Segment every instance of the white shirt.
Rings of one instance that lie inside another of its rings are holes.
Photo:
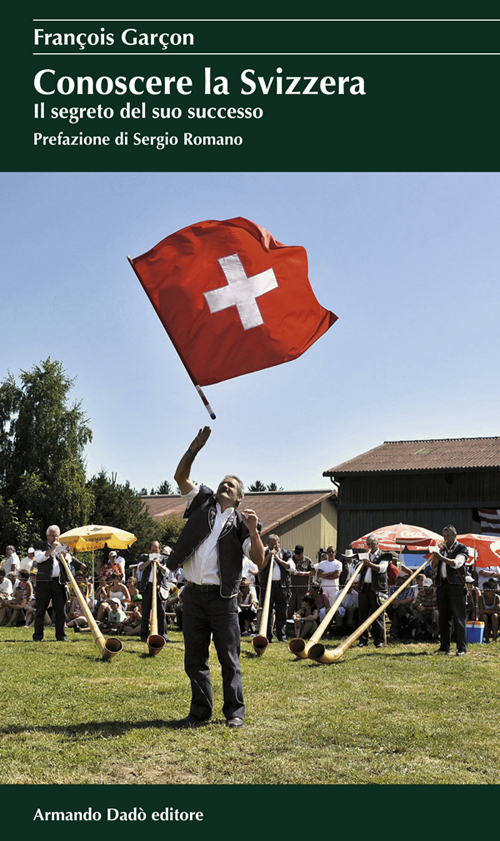
[[[9,578],[4,578],[3,582],[0,585],[0,593],[4,593],[8,595],[11,595],[13,591],[12,583]]]
[[[321,576],[321,571],[328,573],[334,572],[342,570],[342,563],[337,560],[332,561],[324,560],[319,563],[313,565],[318,573],[318,577],[321,581],[321,585],[323,589],[338,590],[339,588],[339,578],[335,579],[322,579]]]
[[[149,577],[148,582],[153,583],[154,564],[152,562],[147,569],[142,570],[141,577],[149,568]],[[148,558],[152,561],[156,560],[161,561],[161,554],[157,553],[150,553]],[[158,582],[158,576],[162,575],[162,571],[157,568],[157,584]],[[164,562],[161,562],[161,566],[164,568],[165,565]]]
[[[235,510],[231,507],[222,512],[219,503],[216,503],[216,515],[212,531],[183,565],[184,575],[187,580],[199,585],[204,584],[220,584],[218,561],[218,551],[217,542],[222,530],[228,519]],[[182,495],[188,509],[199,491],[199,487],[195,485],[187,494]],[[242,546],[242,566],[243,564],[243,556],[250,558],[251,538],[247,537]]]
[[[282,568],[278,561],[277,562],[276,557],[273,561],[272,578],[273,581],[277,581],[281,580],[281,570]],[[294,561],[290,558],[286,561],[288,564],[288,570],[287,570],[290,574],[295,571],[296,567]]]
[[[20,562],[17,553],[12,553],[6,560],[3,566],[5,570],[6,576],[12,571],[12,566],[15,565],[16,567],[15,573],[19,573],[19,568]]]
[[[28,570],[30,573],[34,562],[34,558],[32,559],[27,555],[21,560],[20,565],[20,570]]]
[[[250,584],[255,584],[255,577],[259,570],[257,566],[249,559],[245,557],[243,560],[242,576],[247,579]]]
[[[492,573],[496,574],[500,573],[500,567],[496,566],[492,566],[484,568],[477,567],[478,585],[479,589],[483,589],[485,581],[488,581],[492,574]],[[499,579],[494,579],[497,581]]]

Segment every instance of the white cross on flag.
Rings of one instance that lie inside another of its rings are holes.
[[[309,282],[306,250],[300,246],[286,246],[276,241],[266,229],[239,216],[225,221],[208,220],[187,227],[169,236],[146,253],[130,261],[147,294],[193,381],[199,385],[208,385],[298,358],[332,325],[338,317],[318,304]]]

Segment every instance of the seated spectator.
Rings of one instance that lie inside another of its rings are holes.
[[[183,590],[185,585],[181,585],[178,592],[177,599],[174,605],[174,610],[176,617],[176,621],[178,629],[182,631],[183,627],[183,605],[182,596]]]
[[[410,622],[413,617],[412,607],[416,596],[415,589],[410,583],[391,604],[386,612],[391,622],[390,638],[394,639],[398,639],[404,635],[408,629],[408,637],[411,633]],[[399,589],[408,577],[404,571],[399,571],[395,584],[389,587],[389,597]]]
[[[477,576],[478,586],[480,590],[484,589],[485,582],[492,579],[495,585],[493,589],[499,589],[500,585],[500,566],[491,566],[489,567],[477,567]]]
[[[412,636],[417,639],[427,634],[432,640],[437,639],[439,624],[439,614],[437,604],[437,597],[435,587],[432,579],[426,577],[423,582],[423,585],[416,595],[413,607]]]
[[[140,636],[141,632],[142,618],[142,595],[138,593],[132,597],[133,607],[132,613],[123,621],[119,627],[119,632],[124,635],[135,635]]]
[[[8,579],[11,583],[12,587],[12,594],[14,593],[16,586],[17,588],[18,580],[17,573],[15,572],[10,572],[6,574]]]
[[[318,607],[320,621],[322,621],[330,607],[330,603],[328,598],[319,584],[312,583],[308,595],[313,596],[317,609]]]
[[[107,563],[103,567],[101,575],[101,582],[107,584],[111,584],[111,579],[114,575],[118,581],[122,583],[122,570],[120,565],[116,561],[116,552],[114,553],[110,553]]]
[[[31,573],[33,565],[35,558],[35,551],[33,547],[29,547],[27,554],[20,562],[20,570],[26,569],[30,573]]]
[[[111,562],[119,566],[121,570],[121,581],[124,582],[126,577],[125,572],[125,559],[114,550],[109,553],[108,558],[108,562]]]
[[[240,632],[242,636],[248,636],[253,629],[253,622],[257,614],[257,606],[253,591],[251,591],[249,583],[245,578],[241,580],[237,600],[239,611],[238,617],[240,628]]]
[[[0,567],[0,607],[3,600],[7,600],[11,596],[13,592],[13,588],[12,583],[6,575],[5,569],[2,567]]]
[[[117,600],[124,610],[126,610],[131,600],[129,591],[127,587],[119,581],[119,577],[117,573],[112,573],[110,577],[110,581],[109,585],[103,585],[101,591],[102,599],[98,608],[97,617],[98,622],[104,619],[112,600]]]
[[[19,581],[11,597],[1,602],[0,613],[0,625],[4,624],[8,627],[16,626],[25,623],[25,607],[31,599],[33,594],[33,589],[29,579],[29,573],[26,569],[20,572]]]
[[[339,607],[334,616],[335,625],[340,632],[348,634],[352,633],[358,625],[358,583],[355,581],[348,593],[344,597],[342,603]]]
[[[312,595],[304,595],[302,599],[302,607],[293,616],[296,638],[305,638],[313,633],[317,629],[319,620],[319,610]]]
[[[119,626],[127,620],[127,615],[121,607],[120,599],[115,598],[111,598],[108,605],[104,609],[104,614],[103,621],[98,624],[102,630],[113,631],[117,631]]]
[[[82,607],[77,597],[73,596],[70,601],[67,611],[67,617],[66,628],[73,628],[76,633],[83,628],[88,626],[88,623]],[[90,608],[90,600],[82,590],[82,593],[85,597],[87,605]]]
[[[390,564],[387,569],[387,578],[389,587],[396,585],[398,575],[403,573],[407,576],[411,575],[412,570],[407,567],[401,562],[400,564],[398,553],[394,551],[393,558]]]
[[[139,590],[137,584],[137,579],[133,576],[129,576],[126,581],[126,586],[130,594],[129,609],[133,609],[134,605],[133,603],[134,599],[134,596],[139,594]]]
[[[467,621],[477,621],[479,618],[479,601],[480,591],[475,583],[475,579],[470,575],[466,575],[465,580],[467,589],[466,598],[466,615]]]
[[[495,590],[495,581],[491,580],[484,583],[482,592],[479,597],[479,620],[485,623],[484,640],[486,643],[490,643],[490,633],[493,639],[493,642],[497,642],[498,634],[500,607],[500,596]]]

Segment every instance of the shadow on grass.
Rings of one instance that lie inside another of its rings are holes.
[[[111,737],[120,737],[135,730],[158,729],[156,730],[171,729],[179,730],[184,729],[202,729],[208,726],[226,726],[226,720],[222,718],[209,720],[191,728],[182,728],[179,724],[179,719],[173,719],[167,720],[155,719],[140,721],[104,722],[94,721],[84,722],[77,724],[55,725],[14,725],[0,727],[0,735],[5,736],[22,734],[27,732],[31,734],[46,734],[63,735],[70,739],[84,736]]]
[[[25,644],[34,644],[38,645],[38,642],[43,643],[58,643],[56,642],[73,643],[78,642],[78,640],[69,638],[63,642],[63,640],[59,641],[54,637],[49,637],[39,641],[35,641],[31,639],[1,639],[0,644],[8,643]]]

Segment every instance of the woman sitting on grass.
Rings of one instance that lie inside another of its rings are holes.
[[[118,628],[119,633],[125,635],[140,635],[141,631],[142,617],[141,606],[142,608],[142,595],[136,594],[133,598],[133,610],[129,617],[121,623]]]
[[[500,597],[495,591],[495,586],[494,582],[486,581],[483,586],[483,590],[479,597],[479,621],[485,622],[485,630],[484,641],[490,643],[490,633],[492,636],[493,642],[497,642],[499,624],[500,606]]]
[[[66,627],[69,628],[73,627],[74,631],[76,632],[80,631],[82,627],[87,627],[88,623],[82,607],[76,596],[74,596],[69,603],[69,607],[67,610],[67,620]],[[82,588],[82,594],[84,597],[87,605],[90,609],[90,598],[86,597],[86,593]]]
[[[131,601],[131,597],[128,588],[120,582],[118,575],[112,573],[110,584],[101,586],[101,594],[104,598],[99,606],[97,614],[98,623],[104,619],[113,600],[117,600],[125,611]]]
[[[305,595],[302,599],[302,607],[293,616],[295,627],[295,638],[305,638],[313,633],[318,626],[319,614],[319,610],[312,595]]]
[[[238,617],[239,621],[241,635],[248,636],[252,628],[252,623],[256,616],[257,610],[253,592],[251,591],[249,583],[245,578],[241,580],[237,600],[239,611]]]
[[[312,596],[319,611],[319,617],[321,621],[322,621],[330,607],[330,603],[328,597],[323,591],[322,586],[316,583],[313,583],[310,588],[310,592],[306,594]]]
[[[25,619],[25,608],[31,599],[33,594],[33,588],[29,580],[30,574],[28,570],[22,570],[19,574],[19,581],[11,598],[2,602],[0,610],[0,625],[4,624],[8,627],[12,627],[20,624],[24,625]]]

